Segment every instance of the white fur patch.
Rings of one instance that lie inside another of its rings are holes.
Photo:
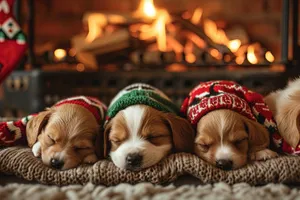
[[[141,130],[141,127],[145,113],[145,108],[136,104],[135,106],[131,106],[122,111],[125,119],[128,130],[130,135],[128,139],[119,146],[116,151],[110,152],[110,155],[115,165],[122,169],[126,168],[126,159],[127,155],[133,153],[137,153],[143,156],[143,160],[142,163],[141,168],[145,168],[155,164],[161,160],[162,158],[166,156],[171,149],[171,144],[168,145],[156,146],[151,143],[145,139],[140,137],[139,131]]]
[[[33,155],[36,157],[40,157],[41,155],[41,145],[39,141],[35,143],[32,148]]]
[[[145,145],[146,141],[139,136],[139,131],[141,127],[143,117],[144,117],[145,110],[142,106],[136,105],[135,106],[131,106],[122,111],[122,113],[124,116],[128,130],[129,130],[129,138],[123,143],[122,143],[116,151],[110,153],[112,159],[115,164],[120,168],[125,168],[126,166],[126,158],[128,154],[133,153],[142,153],[145,148]]]
[[[216,153],[216,160],[226,159],[230,159],[231,161],[232,157],[232,152],[230,148],[231,147],[221,145],[217,150]]]

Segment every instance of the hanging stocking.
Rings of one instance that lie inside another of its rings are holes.
[[[13,10],[12,8],[15,0],[0,0],[0,85],[7,75],[9,75],[16,66],[24,54],[26,50],[27,46],[25,36],[20,27],[13,16],[12,12]]]

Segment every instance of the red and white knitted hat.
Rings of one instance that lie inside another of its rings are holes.
[[[201,83],[190,92],[188,97],[184,101],[181,108],[181,112],[185,115],[192,125],[196,126],[199,120],[206,114],[211,111],[219,109],[229,109],[237,112],[252,120],[259,122],[263,125],[268,129],[270,133],[277,133],[277,127],[271,111],[270,111],[268,107],[263,100],[263,96],[248,89],[232,81],[217,80],[219,81],[213,81],[205,82]]]
[[[33,114],[22,118],[23,119],[17,121],[1,122],[0,125],[0,146],[27,145],[26,130],[26,126],[29,120],[37,114]],[[99,124],[100,126],[104,122],[105,116],[107,109],[106,105],[104,104],[96,98],[84,96],[75,96],[77,97],[73,97],[62,100],[56,103],[54,106],[59,106],[65,104],[74,104],[82,106],[90,111],[94,116]]]

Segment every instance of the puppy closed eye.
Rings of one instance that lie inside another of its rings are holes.
[[[239,139],[233,142],[235,145],[236,146],[238,146],[242,144],[248,140],[248,137],[240,139]]]
[[[207,152],[209,149],[211,145],[211,144],[197,143],[195,143],[200,150],[204,152]]]
[[[52,145],[56,143],[56,142],[50,135],[46,135],[48,136],[48,140],[47,141],[49,142],[46,142],[50,145]]]
[[[89,146],[74,146],[73,148],[77,151],[85,150],[89,150],[92,148]]]
[[[155,144],[153,145],[159,144],[165,140],[169,139],[171,137],[168,135],[151,135],[151,134],[145,138],[147,140],[153,144]]]

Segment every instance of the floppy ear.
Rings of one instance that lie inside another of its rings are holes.
[[[30,119],[26,126],[26,134],[27,138],[28,146],[31,147],[36,143],[38,136],[46,125],[51,114],[51,110],[46,110],[48,111],[43,111],[38,114]]]
[[[270,136],[268,130],[262,125],[257,122],[253,121],[249,119],[244,119],[245,128],[247,133],[248,133],[249,143],[249,151],[250,153],[255,152],[268,148],[270,143]]]
[[[174,148],[175,152],[193,152],[195,134],[194,130],[191,125],[186,119],[179,117],[174,114],[170,113],[166,113],[166,119],[172,132],[172,136]]]
[[[109,134],[110,134],[111,129],[112,125],[111,120],[105,127],[103,135],[103,140],[102,144],[103,144],[102,152],[102,156],[105,158],[107,158],[109,154],[110,150]]]
[[[283,112],[276,116],[276,119],[279,131],[282,136],[286,142],[292,146],[294,148],[296,148],[299,143],[300,139],[300,109],[297,113],[297,109],[293,108],[295,109],[291,108],[292,112]]]

